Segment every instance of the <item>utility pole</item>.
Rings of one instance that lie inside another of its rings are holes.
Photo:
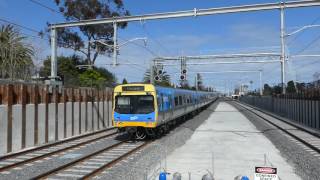
[[[113,48],[113,67],[116,67],[117,63],[117,55],[118,51],[117,53],[118,48],[117,41],[117,22],[113,22],[114,31],[113,40],[114,43]]]
[[[154,76],[153,78],[154,64],[152,62],[155,62],[153,61],[150,63],[150,84],[154,84]]]
[[[286,93],[285,84],[285,37],[284,20],[284,5],[282,2],[280,10],[280,15],[281,23],[280,21],[281,28],[280,26],[281,36],[281,54],[280,58],[281,64],[281,78],[282,90],[282,94],[284,94]]]
[[[198,74],[196,74],[195,79],[195,86],[197,92],[199,88],[198,83]]]
[[[57,33],[56,28],[52,28],[51,31],[51,80],[54,81],[56,80],[57,74]]]
[[[262,97],[263,93],[262,80],[262,73],[261,69],[259,73],[260,83],[260,94]]]

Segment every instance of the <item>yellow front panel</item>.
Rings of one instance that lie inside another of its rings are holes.
[[[126,127],[141,127],[152,128],[156,127],[156,123],[154,122],[155,123],[151,122],[118,122],[114,123],[114,126],[119,128]]]
[[[119,85],[114,88],[114,96],[112,104],[113,104],[112,114],[112,118],[113,126],[118,127],[137,127],[135,126],[152,128],[156,127],[158,117],[157,98],[155,90],[155,86],[150,84],[125,84],[123,85]],[[114,117],[115,97],[120,94],[123,95],[146,95],[147,93],[153,96],[154,97],[155,117],[155,122],[116,122],[114,121]],[[124,87],[125,86],[144,86],[144,91],[122,91],[122,87]]]

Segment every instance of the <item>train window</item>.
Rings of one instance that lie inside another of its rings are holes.
[[[168,97],[169,101],[168,99],[169,109],[173,108],[172,107],[172,96],[170,94]]]
[[[153,96],[149,95],[139,95],[137,96],[116,96],[115,109],[116,112],[123,114],[146,114],[150,113],[154,111],[154,104]]]
[[[178,106],[179,104],[179,102],[178,97],[174,97],[175,106]]]
[[[161,101],[160,96],[157,96],[157,102],[159,108],[161,105]]]
[[[161,95],[161,110],[164,110],[164,106],[165,108],[164,103],[164,97],[162,93]]]
[[[182,105],[183,101],[182,96],[179,96],[179,105]]]

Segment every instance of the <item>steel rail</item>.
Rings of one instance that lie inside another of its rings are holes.
[[[237,104],[241,106],[243,108],[247,110],[253,114],[267,122],[272,125],[279,129],[287,134],[300,142],[311,149],[317,152],[318,153],[320,153],[320,148],[317,147],[308,142],[302,138],[292,133],[285,129],[273,122],[262,116],[250,109],[244,106],[242,103],[238,102]],[[320,138],[320,135],[318,134],[313,133],[307,130],[306,129],[296,125],[283,120],[275,116],[271,116],[272,117],[284,123],[294,127],[313,136],[317,138]],[[261,110],[257,110],[265,114],[270,115]],[[249,105],[249,107],[250,107],[256,110],[257,109]]]
[[[320,133],[316,133],[309,130],[301,126],[291,122],[285,120],[280,117],[277,116],[269,112],[263,110],[259,108],[258,108],[246,103],[242,103],[245,104],[247,106],[248,106],[253,109],[265,114],[279,120],[280,121],[281,121],[295,127],[296,128],[310,134],[319,138],[320,138]]]
[[[310,0],[304,1],[294,1],[275,3],[256,4],[250,5],[239,6],[223,7],[219,8],[199,9],[194,8],[193,10],[180,11],[174,12],[159,13],[142,15],[130,16],[116,17],[110,18],[94,19],[78,21],[53,24],[50,25],[50,28],[56,28],[71,27],[78,26],[93,25],[111,23],[131,22],[136,21],[154,20],[159,19],[177,18],[186,17],[193,17],[209,15],[220,14],[232,13],[247,12],[251,12],[265,10],[271,10],[285,8],[296,8],[301,7],[320,6],[320,1]]]
[[[53,155],[56,154],[73,149],[80,146],[91,143],[92,142],[102,139],[118,134],[118,132],[114,132],[114,133],[107,134],[96,138],[90,139],[86,141],[75,144],[68,147],[63,148],[37,156],[31,158],[16,162],[12,164],[7,165],[2,167],[0,167],[0,172],[17,167],[28,163],[36,161],[40,159],[44,159],[45,158]],[[31,152],[29,152],[27,153],[19,154],[22,155],[27,154]],[[9,159],[11,158],[6,158]],[[54,147],[53,145],[52,147]]]
[[[17,156],[21,155],[35,151],[41,150],[47,148],[58,145],[72,141],[86,137],[91,136],[97,135],[97,134],[106,132],[114,129],[116,128],[113,127],[106,129],[90,133],[88,133],[81,135],[69,138],[62,140],[56,142],[50,143],[43,145],[28,149],[17,152],[12,153],[2,156],[0,156],[0,161]]]
[[[127,141],[122,141],[102,149],[78,159],[72,161],[63,165],[48,171],[33,178],[31,179],[45,179],[50,176],[53,175],[54,175],[70,167],[73,167],[80,163],[84,162],[84,161],[102,153],[106,151],[108,151],[127,143]],[[122,159],[137,151],[139,147],[139,149],[143,147],[149,143],[147,142],[146,142],[141,145],[137,147],[136,147],[123,155],[117,158],[116,158],[110,162],[107,163],[101,167],[100,167],[95,170],[92,171],[94,172],[89,173],[82,178],[80,179],[87,179],[92,176],[95,175],[105,169],[110,167]]]
[[[63,165],[48,171],[37,176],[31,179],[44,179],[49,176],[57,173],[62,170],[75,165],[76,164],[81,162],[91,157],[101,153],[107,150],[109,150],[119,146],[125,143],[125,141],[121,141],[121,142],[116,143],[112,145],[102,149],[90,154],[78,159],[72,161]]]
[[[90,173],[89,173],[82,178],[84,179],[88,179],[88,180],[100,173],[116,164],[117,163],[125,158],[126,158],[134,153],[138,151],[152,142],[153,141],[149,141],[147,142],[146,142],[139,146],[131,150],[119,157],[106,164]]]

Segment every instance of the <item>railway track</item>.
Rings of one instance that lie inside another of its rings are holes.
[[[265,121],[273,126],[274,126],[279,129],[287,135],[291,137],[294,141],[298,142],[306,146],[311,150],[319,154],[320,152],[320,138],[319,134],[313,132],[307,129],[295,124],[284,120],[254,107],[237,102],[234,102],[246,110],[259,117]]]
[[[105,138],[109,138],[117,135],[118,133],[115,128],[108,129],[71,138],[57,142],[41,146],[27,150],[16,153],[14,153],[4,156],[0,157],[0,172],[6,171],[15,168],[25,165],[29,163],[45,159],[52,156],[68,151],[74,150],[81,146],[87,145],[89,144]]]
[[[56,179],[54,180],[61,179],[89,179],[95,176],[105,170],[111,167],[118,162],[123,159],[129,156],[137,151],[141,149],[152,141],[144,142],[140,141],[140,142],[131,143],[127,141],[122,141],[93,153],[82,157],[78,159],[51,170],[33,178],[36,179]]]

